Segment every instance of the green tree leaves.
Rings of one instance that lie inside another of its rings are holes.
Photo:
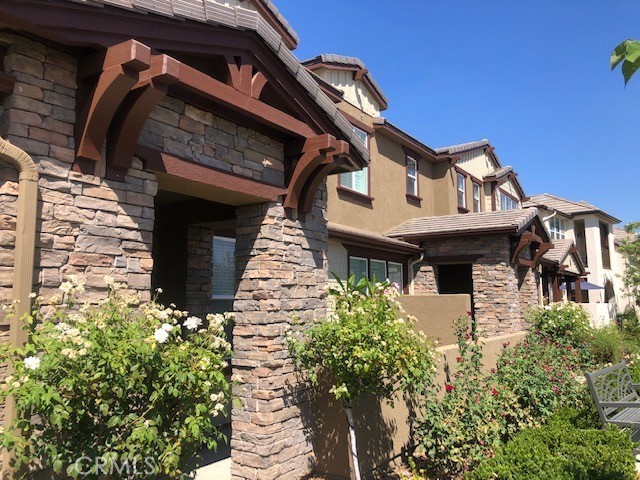
[[[636,40],[627,39],[616,47],[612,53],[610,59],[612,71],[623,61],[621,68],[626,86],[630,79],[640,67],[640,41]]]

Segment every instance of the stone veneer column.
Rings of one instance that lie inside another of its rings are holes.
[[[306,388],[298,379],[293,362],[287,350],[286,331],[296,318],[302,323],[325,315],[327,270],[326,251],[328,240],[326,221],[326,190],[323,186],[316,195],[316,207],[302,220],[287,218],[282,204],[274,203],[237,207],[237,239],[236,248],[239,282],[234,308],[236,312],[236,325],[234,329],[234,347],[233,372],[242,376],[244,384],[235,392],[240,398],[243,407],[232,410],[232,479],[299,479],[312,470],[313,450],[305,416]]]

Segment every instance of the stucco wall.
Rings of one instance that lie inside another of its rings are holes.
[[[412,417],[418,413],[399,397],[395,399],[393,406],[370,397],[364,397],[359,401],[354,403],[353,407],[361,468],[365,478],[372,478],[371,472],[375,469],[383,469],[395,460],[397,461],[411,438],[410,426]],[[315,446],[317,458],[316,470],[332,476],[328,478],[349,479],[349,467],[346,418],[339,403],[325,391],[319,391],[311,398],[318,425]],[[526,336],[526,332],[518,332],[491,338],[483,339],[484,366],[485,372],[494,367],[505,343],[516,344]],[[442,389],[446,379],[445,366],[455,373],[458,352],[456,344],[439,347],[439,358],[436,382]]]
[[[407,295],[400,297],[400,302],[406,313],[415,317],[417,321],[415,326],[416,330],[424,332],[428,336],[437,340],[440,345],[447,345],[455,342],[455,333],[453,327],[453,322],[471,310],[471,300],[469,295],[463,294],[457,295]]]

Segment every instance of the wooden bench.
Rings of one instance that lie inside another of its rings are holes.
[[[640,437],[640,397],[638,393],[639,384],[633,383],[625,361],[594,372],[585,374],[595,405],[603,425],[612,424],[630,430],[633,440],[637,442]]]

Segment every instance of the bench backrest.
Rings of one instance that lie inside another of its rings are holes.
[[[638,392],[635,389],[625,361],[622,362],[592,373],[587,372],[585,375],[598,412],[603,423],[607,422],[610,415],[620,410],[616,408],[603,408],[601,402],[631,402],[639,400]]]

